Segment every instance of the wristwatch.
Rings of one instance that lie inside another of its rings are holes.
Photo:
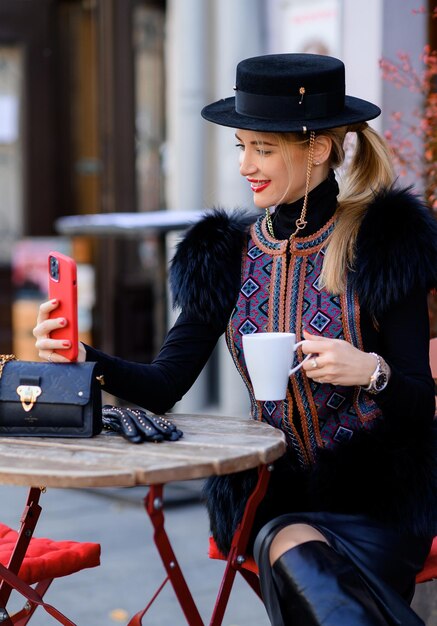
[[[382,357],[375,353],[371,352],[371,354],[377,359],[377,364],[375,369],[370,378],[369,384],[367,387],[363,387],[364,390],[373,395],[377,394],[385,388],[389,382],[391,371],[389,366]]]

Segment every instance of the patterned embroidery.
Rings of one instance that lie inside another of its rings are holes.
[[[318,311],[310,321],[310,326],[321,334],[323,331],[332,320],[327,316],[320,311]]]
[[[241,290],[241,292],[248,298],[252,296],[254,292],[258,290],[259,289],[259,285],[251,278],[250,278],[242,285]]]
[[[346,399],[346,397],[336,392],[333,392],[326,402],[327,406],[336,410],[337,410]]]
[[[258,329],[256,325],[251,322],[251,320],[247,319],[246,319],[243,324],[239,327],[239,331],[241,335],[246,335],[251,334],[257,332]]]
[[[252,259],[252,260],[256,260],[257,258],[263,254],[263,253],[260,249],[255,246],[254,246],[248,250],[248,257]]]
[[[254,398],[245,363],[242,347],[242,335],[256,332],[275,331],[295,332],[299,341],[302,328],[308,329],[311,333],[350,341],[355,346],[362,347],[359,323],[359,309],[356,295],[349,285],[343,297],[333,296],[322,288],[319,282],[324,253],[323,247],[334,226],[334,219],[311,237],[294,239],[290,245],[287,241],[275,241],[266,231],[264,218],[259,218],[252,227],[247,247],[243,252],[242,265],[242,285],[239,297],[227,330],[227,342],[234,361],[249,391],[254,419],[265,421],[283,430],[289,445],[294,451],[302,466],[314,461],[318,446],[332,447],[350,439],[359,428],[370,428],[382,414],[373,399],[358,388],[314,383],[300,370],[290,378],[287,400],[279,402],[257,402]],[[298,350],[296,363],[303,358]],[[290,253],[287,259],[287,246]]]

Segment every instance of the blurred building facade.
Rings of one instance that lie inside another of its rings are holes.
[[[388,127],[391,112],[421,107],[420,95],[397,91],[380,77],[379,60],[383,57],[394,58],[401,49],[418,61],[426,41],[436,48],[436,20],[429,19],[436,2],[428,0],[424,11],[417,11],[419,0],[367,0],[366,4],[350,0],[0,0],[0,350],[5,353],[13,349],[11,258],[16,241],[25,237],[47,237],[55,234],[54,221],[64,215],[101,212],[199,209],[212,206],[237,207],[252,206],[250,193],[238,173],[238,156],[234,148],[233,131],[205,123],[198,114],[205,103],[232,94],[236,63],[244,57],[266,53],[307,51],[337,56],[345,60],[347,91],[380,104],[384,114],[373,123],[379,131]],[[157,238],[151,237],[141,241],[121,241],[114,238],[73,240],[73,253],[79,261],[94,265],[97,275],[92,341],[103,349],[133,360],[151,360],[161,337],[154,321]],[[208,367],[177,410],[201,411],[211,406],[224,413],[247,413],[246,395],[221,342]],[[168,237],[169,258],[178,237]],[[174,317],[169,309],[167,324]]]

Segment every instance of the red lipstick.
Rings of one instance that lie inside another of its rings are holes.
[[[251,188],[254,193],[258,193],[262,191],[268,187],[272,181],[268,180],[247,179],[250,184],[251,182]]]

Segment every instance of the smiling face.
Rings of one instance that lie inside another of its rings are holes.
[[[253,192],[253,199],[256,206],[264,208],[276,205],[280,203],[291,203],[304,196],[305,192],[307,162],[308,142],[300,140],[280,142],[277,136],[273,134],[240,129],[236,131],[237,146],[240,150],[240,174],[246,178]]]

